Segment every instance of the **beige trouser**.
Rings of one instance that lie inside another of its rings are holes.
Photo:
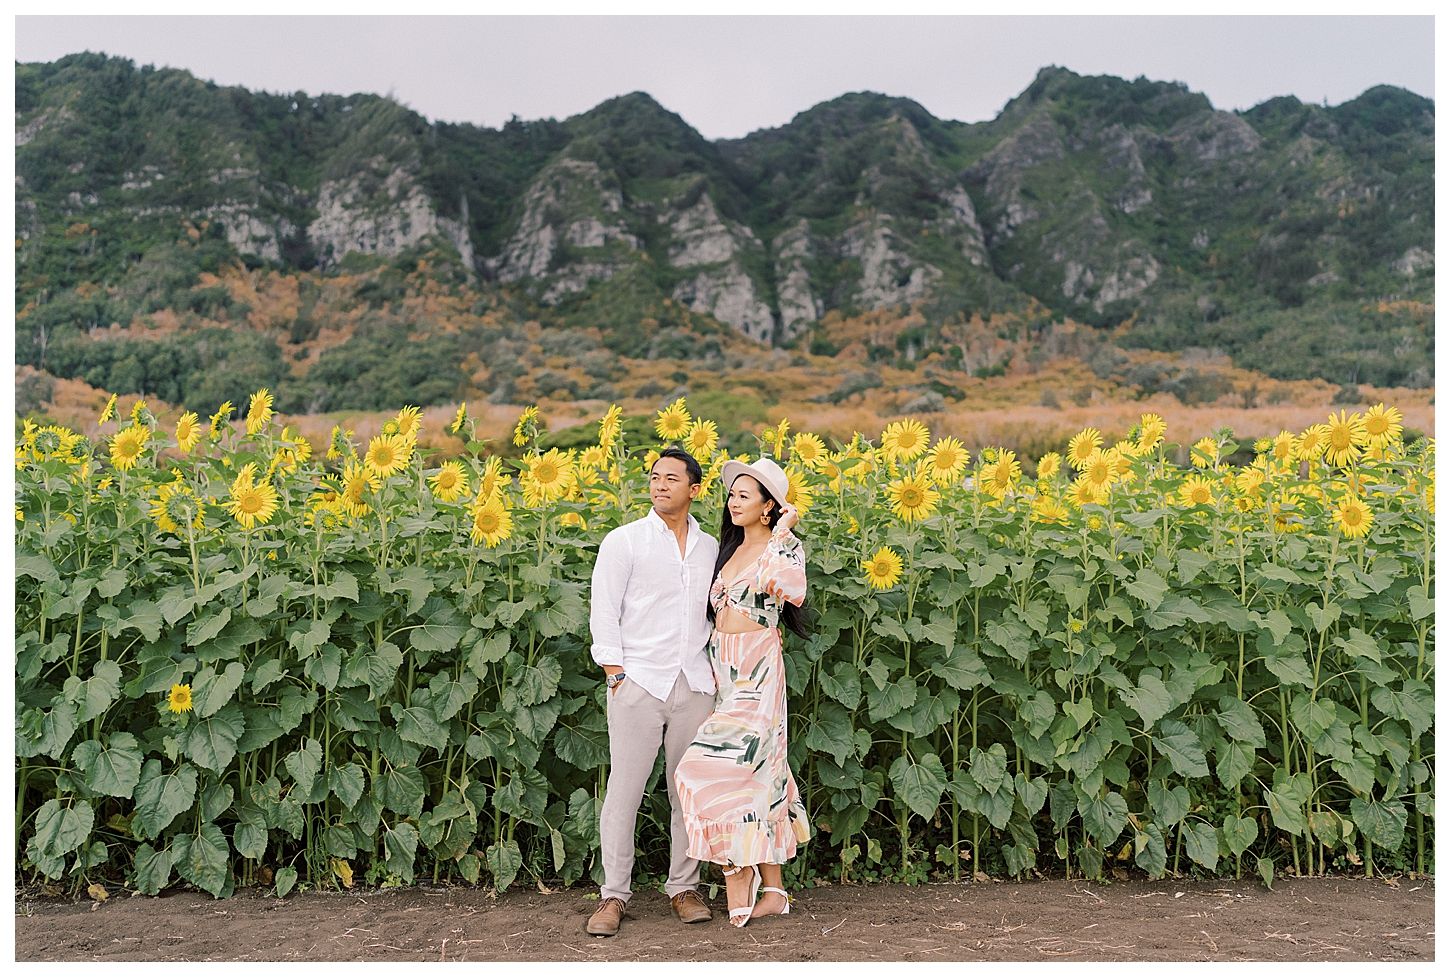
[[[599,825],[605,879],[600,898],[629,899],[635,848],[636,817],[662,741],[665,752],[664,778],[671,806],[671,863],[665,891],[669,897],[696,887],[700,874],[700,861],[686,857],[688,843],[674,777],[677,764],[714,708],[714,694],[693,692],[681,672],[665,702],[659,700],[629,679],[608,694],[607,715],[611,755],[608,782]]]

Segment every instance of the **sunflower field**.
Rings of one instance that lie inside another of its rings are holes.
[[[786,870],[788,884],[1122,873],[1297,874],[1433,869],[1434,440],[1404,444],[1398,410],[1381,406],[1248,446],[1219,430],[1180,452],[1151,413],[1115,444],[1090,429],[1032,465],[1003,450],[968,451],[911,419],[834,446],[783,421],[760,434],[760,448],[786,466],[809,560],[811,638],[786,637],[790,757],[816,832]],[[365,445],[336,428],[324,452],[278,425],[263,390],[236,421],[229,403],[207,422],[188,413],[169,431],[139,401],[126,417],[107,404],[98,443],[61,428],[25,426],[16,457],[16,846],[20,872],[80,886],[103,880],[152,894],[181,879],[220,897],[245,884],[343,886],[454,879],[495,886],[600,878],[598,824],[608,757],[603,682],[588,653],[589,576],[601,536],[647,512],[647,467],[664,443],[683,443],[708,470],[696,517],[713,533],[723,503],[716,427],[677,402],[654,418],[658,442],[625,444],[618,406],[598,421],[599,441],[581,450],[541,450],[538,410],[525,410],[513,436],[523,458],[505,463],[461,407],[451,428],[467,440],[463,456],[441,461],[418,446],[419,411],[406,407]],[[668,806],[657,772],[640,818],[641,881],[662,877],[668,861]]]

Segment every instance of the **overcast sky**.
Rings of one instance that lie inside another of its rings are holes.
[[[221,84],[278,92],[389,93],[430,119],[498,126],[511,116],[567,118],[616,95],[643,89],[713,140],[781,125],[801,111],[847,92],[869,90],[913,98],[938,117],[972,122],[992,118],[1049,63],[1082,73],[1183,81],[1219,108],[1243,109],[1280,94],[1337,105],[1376,84],[1394,84],[1434,98],[1433,18],[1421,17],[1055,17],[171,17],[16,17],[16,60],[45,62],[83,49],[128,57],[140,64],[180,67]]]

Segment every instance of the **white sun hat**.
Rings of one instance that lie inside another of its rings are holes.
[[[751,475],[773,496],[779,505],[785,505],[790,486],[788,476],[774,460],[768,457],[763,457],[749,464],[736,460],[726,461],[722,467],[721,479],[727,493],[736,478],[743,474]]]

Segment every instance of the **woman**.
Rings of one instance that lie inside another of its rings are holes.
[[[720,547],[710,592],[708,613],[714,625],[709,651],[718,689],[715,710],[704,723],[678,765],[675,780],[689,842],[688,856],[724,865],[731,923],[742,927],[754,916],[789,913],[789,899],[782,886],[781,865],[795,855],[797,845],[810,837],[809,821],[787,761],[786,686],[779,621],[805,636],[800,607],[807,591],[802,543],[790,531],[799,518],[794,507],[782,504],[790,488],[786,474],[771,459],[763,458],[751,464],[728,460],[721,471],[728,495],[719,538]]]

